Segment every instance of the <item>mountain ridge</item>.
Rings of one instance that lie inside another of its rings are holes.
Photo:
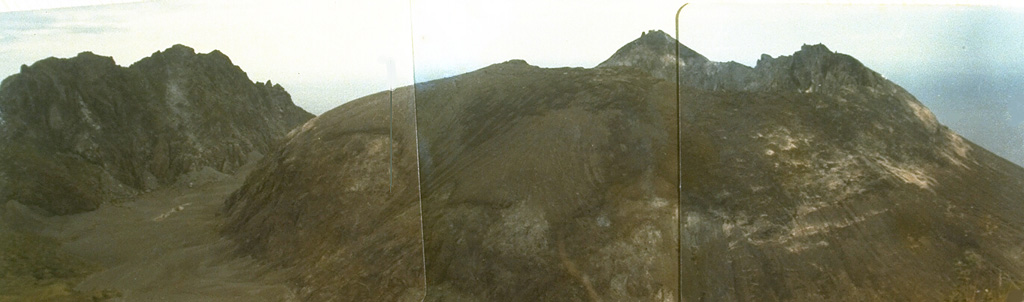
[[[835,53],[822,45],[805,45],[791,56],[765,57],[755,68],[733,63],[705,62],[695,55],[680,68],[681,98],[676,100],[674,40],[667,43],[663,32],[647,32],[595,68],[540,68],[513,60],[456,76],[398,89],[398,174],[409,182],[418,171],[417,192],[383,193],[387,156],[381,127],[386,120],[386,93],[375,94],[338,107],[308,123],[230,199],[224,210],[230,221],[224,233],[248,245],[241,252],[286,267],[302,268],[295,277],[305,299],[348,301],[372,296],[430,301],[612,301],[737,300],[778,301],[1000,300],[1024,282],[1024,168],[1009,163],[947,129],[914,97],[849,56]],[[375,218],[384,228],[367,228],[363,219],[333,217]],[[378,252],[391,266],[374,269]],[[311,157],[300,154],[337,154],[345,157]],[[358,276],[331,274],[338,271],[361,271]],[[345,187],[343,197],[323,193]],[[296,199],[297,192],[317,192]],[[412,258],[422,248],[424,260]],[[422,222],[421,240],[414,231]]]
[[[662,31],[643,32],[640,38],[626,44],[608,59],[596,66],[597,68],[619,66],[636,67],[664,80],[675,81],[675,46],[679,47],[679,68],[681,85],[696,87],[709,90],[762,91],[785,89],[794,89],[804,91],[811,89],[838,89],[844,85],[855,85],[868,86],[884,82],[884,78],[851,56],[831,51],[823,44],[805,44],[792,55],[774,58],[764,53],[753,68],[733,61],[725,62],[712,61],[681,43]]]
[[[294,126],[313,116],[292,103],[289,96],[281,86],[254,82],[223,53],[196,54],[191,48],[179,44],[125,67],[116,65],[112,58],[84,51],[69,59],[47,58],[22,67],[20,73],[5,78],[0,85],[0,116],[4,146],[0,198],[41,207],[53,213],[66,214],[93,209],[103,202],[127,197],[136,193],[178,183],[188,185],[190,175],[209,167],[221,173],[231,173],[254,156],[268,152],[273,144]],[[63,192],[40,189],[47,185],[61,187]]]

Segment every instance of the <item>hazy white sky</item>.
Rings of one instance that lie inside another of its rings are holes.
[[[50,56],[69,57],[86,50],[112,57],[123,67],[174,44],[185,44],[203,53],[219,48],[256,81],[272,80],[285,86],[297,104],[317,114],[357,97],[412,82],[414,56],[416,82],[450,76],[511,59],[524,59],[531,64],[548,67],[593,67],[644,31],[657,28],[673,34],[674,15],[680,1],[447,1],[393,0],[371,1],[147,1],[135,3],[0,13],[0,77],[16,73],[19,67]],[[803,44],[824,43],[832,50],[853,55],[873,69],[893,78],[898,75],[971,71],[1024,74],[1024,10],[1019,6],[827,5],[777,5],[693,3],[681,15],[681,42],[712,59],[753,65],[762,53],[778,56],[791,54]],[[15,10],[36,8],[8,1],[0,0],[0,9]],[[389,80],[387,63],[394,61],[396,74]],[[78,5],[89,0],[64,0]]]

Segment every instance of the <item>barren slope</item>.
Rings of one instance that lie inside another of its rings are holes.
[[[681,154],[676,153],[675,85],[658,77],[644,51],[674,49],[630,43],[599,69],[543,69],[515,60],[458,76],[415,85],[419,141],[412,141],[411,102],[396,105],[396,193],[386,194],[386,94],[377,94],[340,107],[306,124],[229,202],[230,227],[226,231],[260,259],[301,269],[295,276],[308,300],[418,299],[423,293],[419,244],[422,235],[427,301],[674,301],[679,294],[687,301],[856,301],[1001,299],[1024,279],[1024,169],[995,156],[942,126],[914,97],[849,56],[833,53],[822,45],[806,46],[792,56],[765,58],[755,67],[733,68],[689,59],[682,88]],[[422,197],[422,233],[418,230],[417,195]],[[676,182],[676,159],[682,160],[683,180]],[[407,101],[411,91],[404,87],[397,95]],[[675,195],[678,182],[683,186],[683,197]],[[650,33],[640,39],[663,41]],[[421,179],[416,183],[416,154]],[[628,47],[644,50],[631,55]]]

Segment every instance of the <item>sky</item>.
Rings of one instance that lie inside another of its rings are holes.
[[[593,67],[646,30],[657,29],[674,35],[674,18],[681,1],[648,0],[632,1],[563,1],[379,0],[299,1],[95,0],[0,0],[0,78],[18,72],[20,66],[52,56],[66,59],[86,50],[112,58],[123,67],[175,44],[185,44],[203,53],[221,49],[255,81],[271,80],[284,86],[296,104],[317,115],[360,96],[412,83],[452,76],[512,59],[521,59],[542,67]],[[714,61],[733,61],[752,66],[761,55],[790,55],[804,44],[823,43],[832,50],[851,55],[898,84],[904,86],[935,111],[942,122],[969,124],[994,117],[964,117],[963,111],[976,103],[1008,116],[997,116],[1011,129],[1024,123],[1024,81],[1014,81],[1024,76],[1024,6],[1010,2],[970,2],[983,5],[955,5],[953,1],[921,0],[906,4],[877,1],[833,1],[824,0],[769,4],[705,2],[690,3],[680,14],[680,41]],[[1012,89],[1000,89],[991,83],[1010,83]],[[88,5],[100,2],[128,3]]]
[[[396,62],[394,86],[411,82],[411,52],[409,30],[409,5],[407,1],[250,1],[148,1],[135,3],[0,13],[0,73],[3,77],[18,72],[20,66],[52,56],[60,58],[72,57],[83,51],[91,51],[99,55],[112,56],[117,64],[125,66],[177,44],[189,46],[202,53],[220,50],[245,71],[252,80],[263,82],[269,80],[282,85],[292,96],[296,104],[316,114],[363,95],[389,89],[387,61]],[[409,75],[403,80],[399,74]]]
[[[286,87],[297,104],[317,114],[355,98],[392,87],[459,74],[512,59],[521,59],[542,67],[593,67],[645,30],[660,29],[672,34],[677,1],[421,1],[417,0],[349,1],[144,1],[134,3],[82,6],[98,0],[49,1],[50,6],[74,6],[60,9],[22,10],[45,7],[45,1],[0,0],[0,29],[0,77],[16,73],[19,67],[50,56],[71,57],[84,50],[111,57],[124,66],[178,43],[205,53],[219,48],[256,81],[271,80]],[[1021,7],[935,6],[914,5],[728,4],[694,2],[682,11],[680,18],[680,41],[715,61],[735,61],[752,66],[763,52],[775,56],[792,54],[803,44],[824,43],[833,50],[850,54],[886,76],[954,72],[960,70],[1024,70],[1024,11]],[[394,71],[389,75],[387,62],[394,62]]]

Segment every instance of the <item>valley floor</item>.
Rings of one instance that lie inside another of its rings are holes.
[[[218,233],[218,228],[223,218],[219,214],[225,197],[242,185],[246,173],[189,188],[169,188],[141,195],[129,202],[105,205],[96,211],[73,215],[52,217],[35,216],[23,207],[6,205],[3,214],[8,226],[29,227],[15,231],[0,229],[0,244],[8,244],[0,263],[0,296],[0,301],[78,301],[83,300],[138,301],[290,301],[296,298],[280,274],[258,264],[252,258],[233,255],[235,244]]]

